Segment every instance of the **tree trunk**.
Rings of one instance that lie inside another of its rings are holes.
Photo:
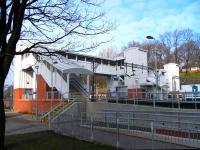
[[[4,86],[4,82],[2,81],[0,81],[0,150],[4,150],[4,146],[5,134],[5,116],[4,103],[3,98]]]
[[[12,61],[14,56],[5,56],[0,58],[0,150],[4,150],[4,146],[5,134],[5,118],[4,101],[3,102],[4,95],[3,97],[4,93],[4,85],[6,77],[10,68],[11,64]]]

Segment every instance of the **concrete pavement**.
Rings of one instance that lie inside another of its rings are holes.
[[[8,135],[19,134],[35,132],[43,131],[48,130],[48,127],[40,122],[33,119],[32,120],[32,116],[28,114],[24,114],[11,112],[6,112],[6,136]]]

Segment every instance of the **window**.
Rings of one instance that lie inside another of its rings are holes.
[[[76,55],[70,54],[68,54],[68,59],[74,59],[75,60],[76,59]]]
[[[103,60],[102,63],[106,65],[108,65],[108,60]]]
[[[116,64],[114,61],[110,61],[110,65],[113,66],[117,65]]]
[[[89,62],[93,62],[93,58],[89,57],[88,57],[85,59]]]
[[[78,61],[85,61],[85,57],[81,56],[78,56]]]

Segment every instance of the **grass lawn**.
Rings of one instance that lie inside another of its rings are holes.
[[[187,76],[185,72],[180,72],[181,82],[183,84],[200,84],[200,72],[189,72],[188,71]]]
[[[17,135],[6,136],[6,150],[115,150],[115,148],[110,146],[97,144],[95,143],[84,141],[79,140],[69,137],[57,134],[50,131],[46,131],[44,132],[32,133]]]
[[[185,72],[180,72],[180,77],[185,78],[187,78],[193,80],[198,79],[196,80],[200,79],[200,72],[188,72],[187,76],[184,75],[186,75]]]

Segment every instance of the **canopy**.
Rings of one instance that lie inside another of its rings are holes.
[[[57,69],[63,73],[68,73],[72,74],[70,73],[85,74],[89,75],[93,74],[93,72],[87,69],[83,66],[81,66],[75,62],[64,57],[58,57],[54,56],[52,57],[43,57],[43,59],[47,61],[49,64],[53,66]]]

